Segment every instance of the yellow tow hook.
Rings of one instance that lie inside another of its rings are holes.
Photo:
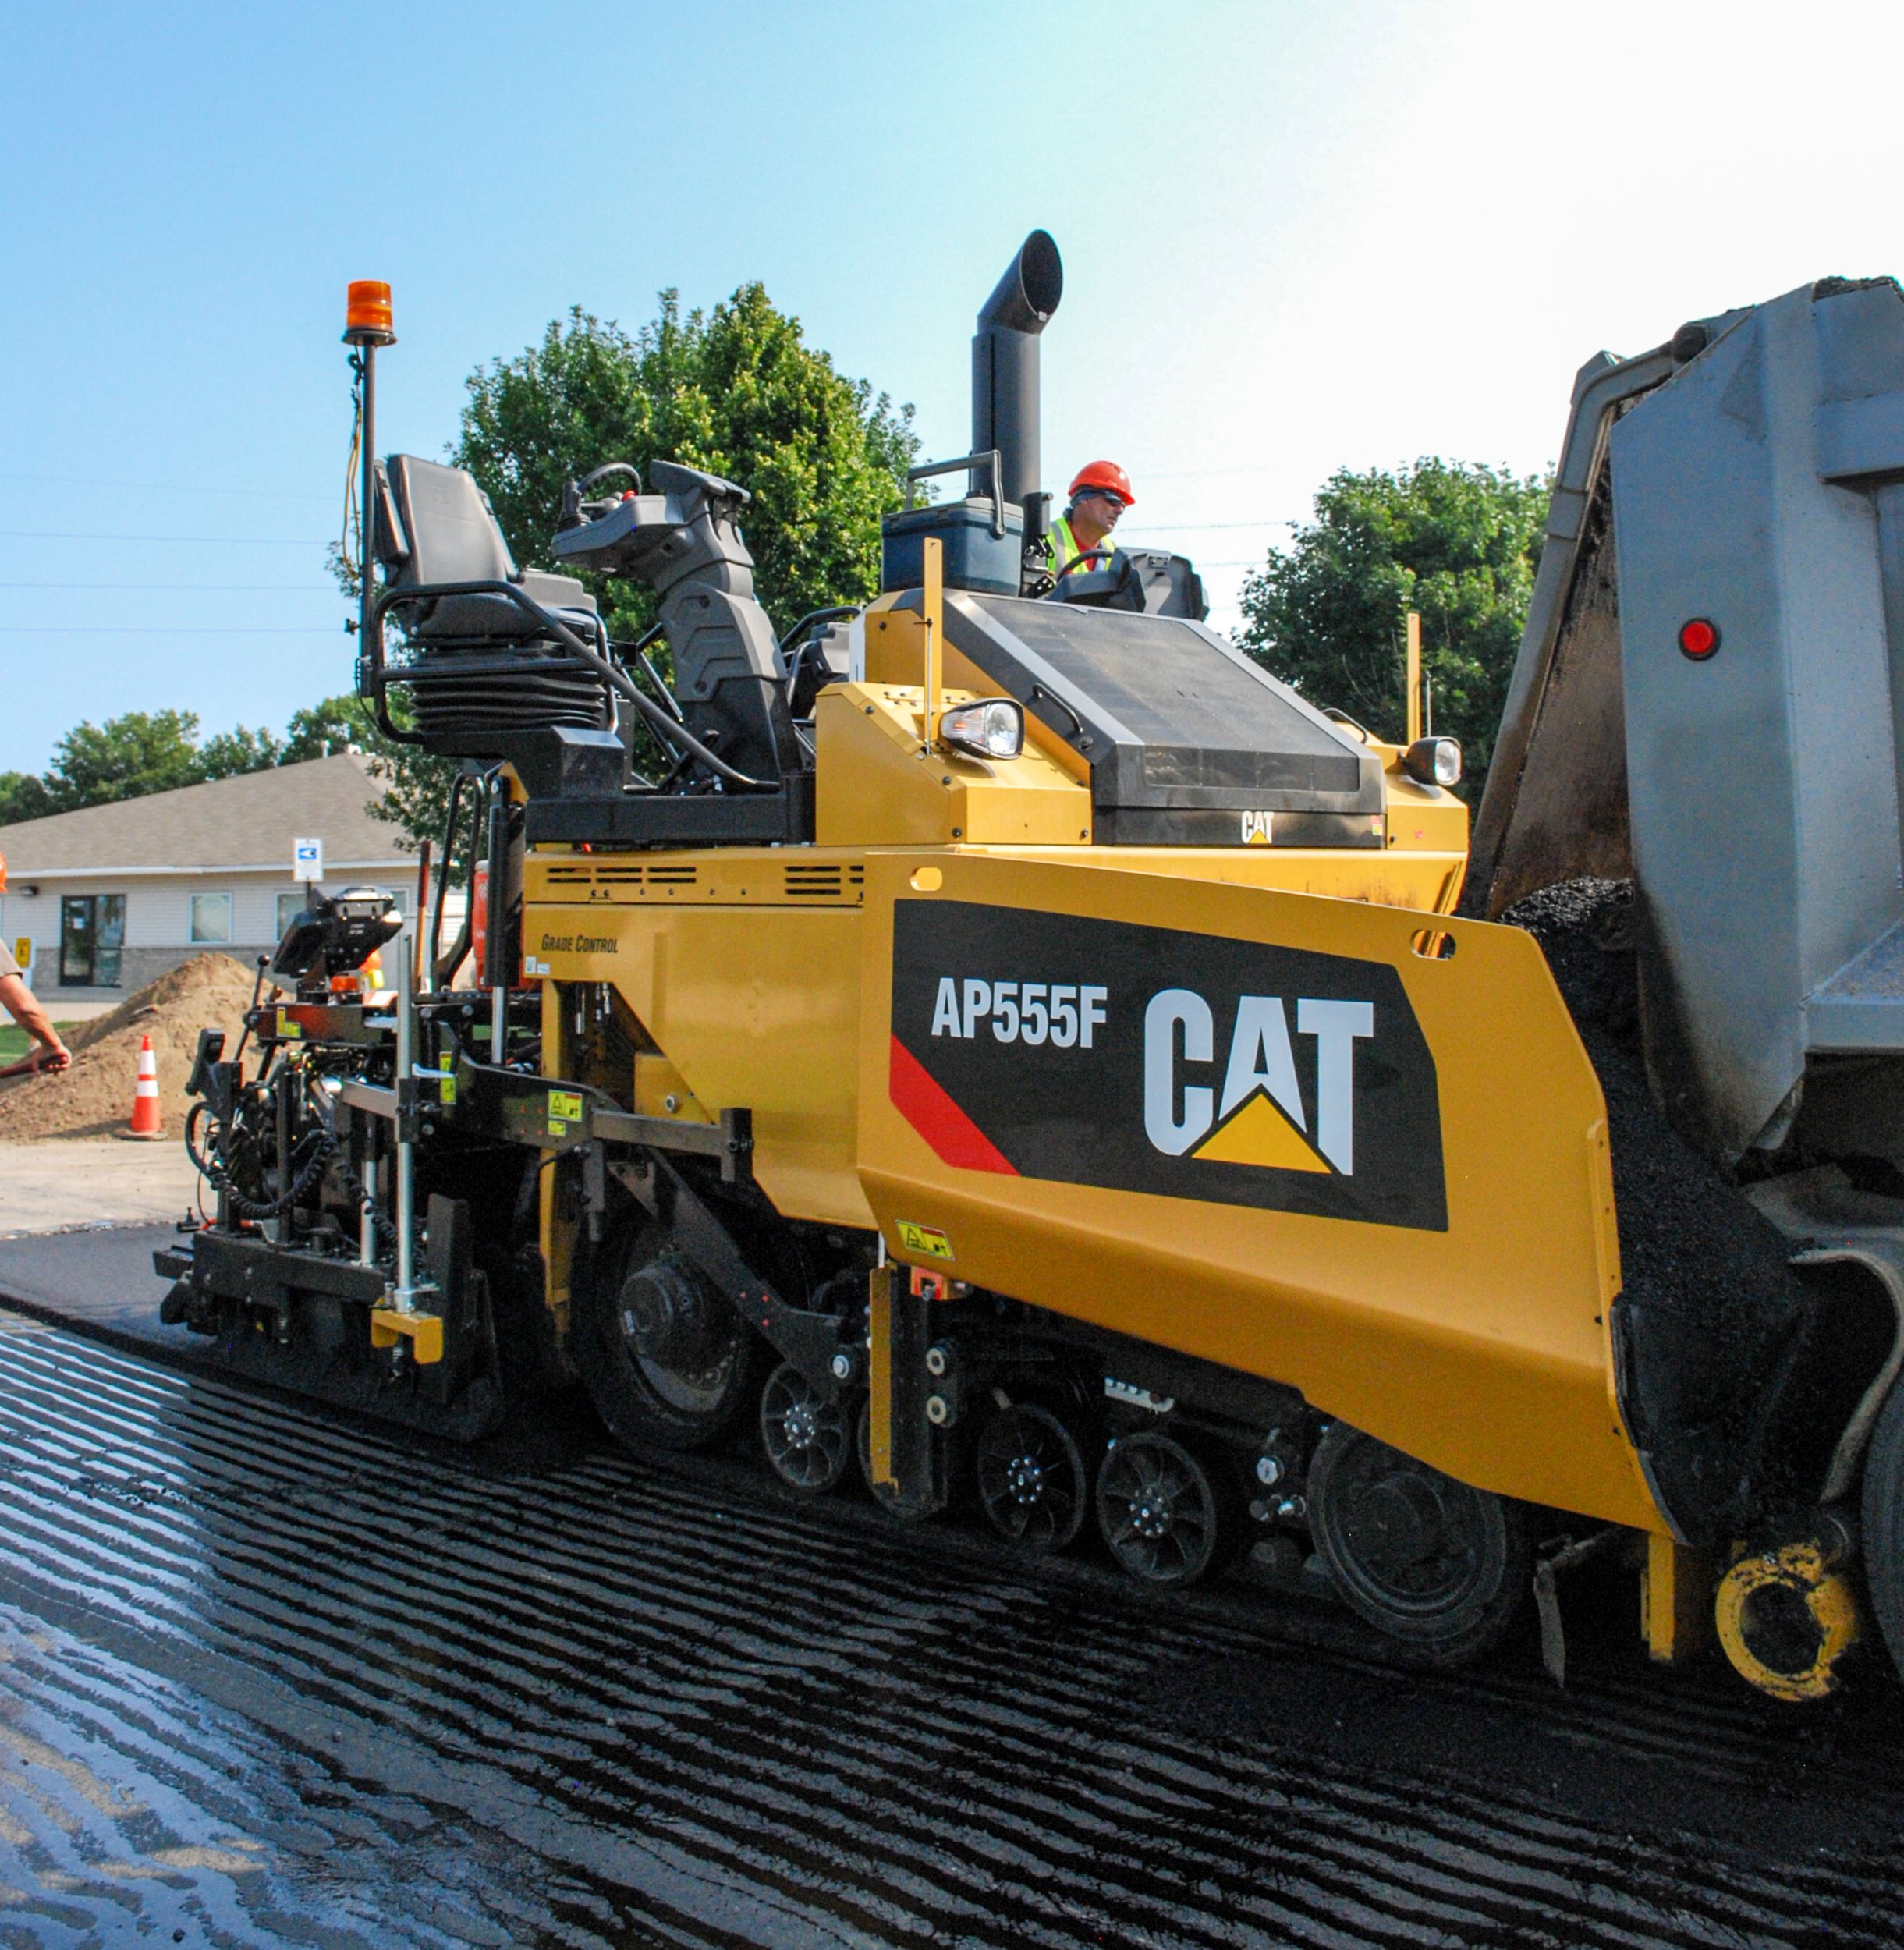
[[[1722,1646],[1735,1668],[1752,1684],[1775,1697],[1794,1703],[1824,1697],[1837,1688],[1840,1661],[1861,1636],[1861,1618],[1855,1587],[1842,1567],[1853,1553],[1853,1533],[1849,1525],[1828,1516],[1821,1534],[1739,1555],[1719,1583],[1715,1604],[1716,1626]]]

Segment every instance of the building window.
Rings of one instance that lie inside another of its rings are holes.
[[[305,911],[307,904],[305,890],[300,888],[279,892],[276,896],[276,919],[277,936],[280,941],[298,915]]]
[[[115,987],[120,984],[125,924],[125,896],[118,893],[62,896],[59,983],[64,987]]]
[[[193,894],[190,898],[190,941],[193,945],[228,944],[232,939],[232,896],[229,892]]]

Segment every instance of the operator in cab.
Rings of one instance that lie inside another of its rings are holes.
[[[1070,564],[1095,549],[1109,547],[1109,539],[1124,509],[1135,502],[1129,477],[1122,467],[1108,460],[1097,460],[1082,467],[1069,484],[1068,507],[1051,524],[1052,574],[1061,578]],[[1107,558],[1102,557],[1086,562],[1078,574],[1107,566]]]

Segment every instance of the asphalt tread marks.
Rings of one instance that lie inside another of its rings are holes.
[[[1019,1576],[943,1540],[790,1510],[733,1480],[593,1458],[529,1483],[495,1481],[229,1384],[192,1380],[55,1335],[0,1338],[0,1593],[49,1615],[81,1583],[102,1601],[114,1653],[88,1668],[88,1734],[151,1714],[105,1674],[202,1638],[209,1658],[246,1661],[347,1733],[346,1766],[321,1748],[304,1757],[332,1783],[318,1818],[342,1835],[353,1817],[417,1813],[379,1772],[395,1750],[436,1757],[444,1789],[424,1799],[422,1855],[470,1830],[477,1782],[507,1784],[513,1806],[546,1816],[532,1893],[512,1883],[484,1913],[506,1939],[581,1943],[735,1941],[1386,1945],[1797,1943],[1830,1921],[1840,1942],[1893,1942],[1902,1931],[1896,1859],[1783,1863],[1775,1875],[1608,1831],[1486,1782],[1434,1784],[1250,1738],[1202,1737],[1132,1706],[1159,1661],[1265,1656],[1265,1641],[1214,1601],[1161,1608]],[[1604,1711],[1636,1765],[1712,1739],[1718,1774],[1763,1734],[1751,1706],[1672,1698],[1616,1681]],[[565,1852],[557,1820],[592,1835],[636,1825],[656,1849],[644,1892]],[[1421,1682],[1435,1699],[1505,1700],[1536,1720],[1559,1710],[1534,1679]],[[701,1904],[771,1898],[778,1939],[723,1927]],[[421,1896],[376,1941],[441,1942]],[[1320,1682],[1356,1663],[1296,1648]],[[1847,1773],[1880,1789],[1877,1757],[1850,1753]]]

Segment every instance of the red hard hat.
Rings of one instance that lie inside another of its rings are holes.
[[[1122,467],[1108,460],[1097,460],[1082,467],[1069,484],[1069,494],[1074,501],[1082,489],[1096,489],[1115,494],[1127,507],[1134,504],[1134,496],[1128,476]]]

